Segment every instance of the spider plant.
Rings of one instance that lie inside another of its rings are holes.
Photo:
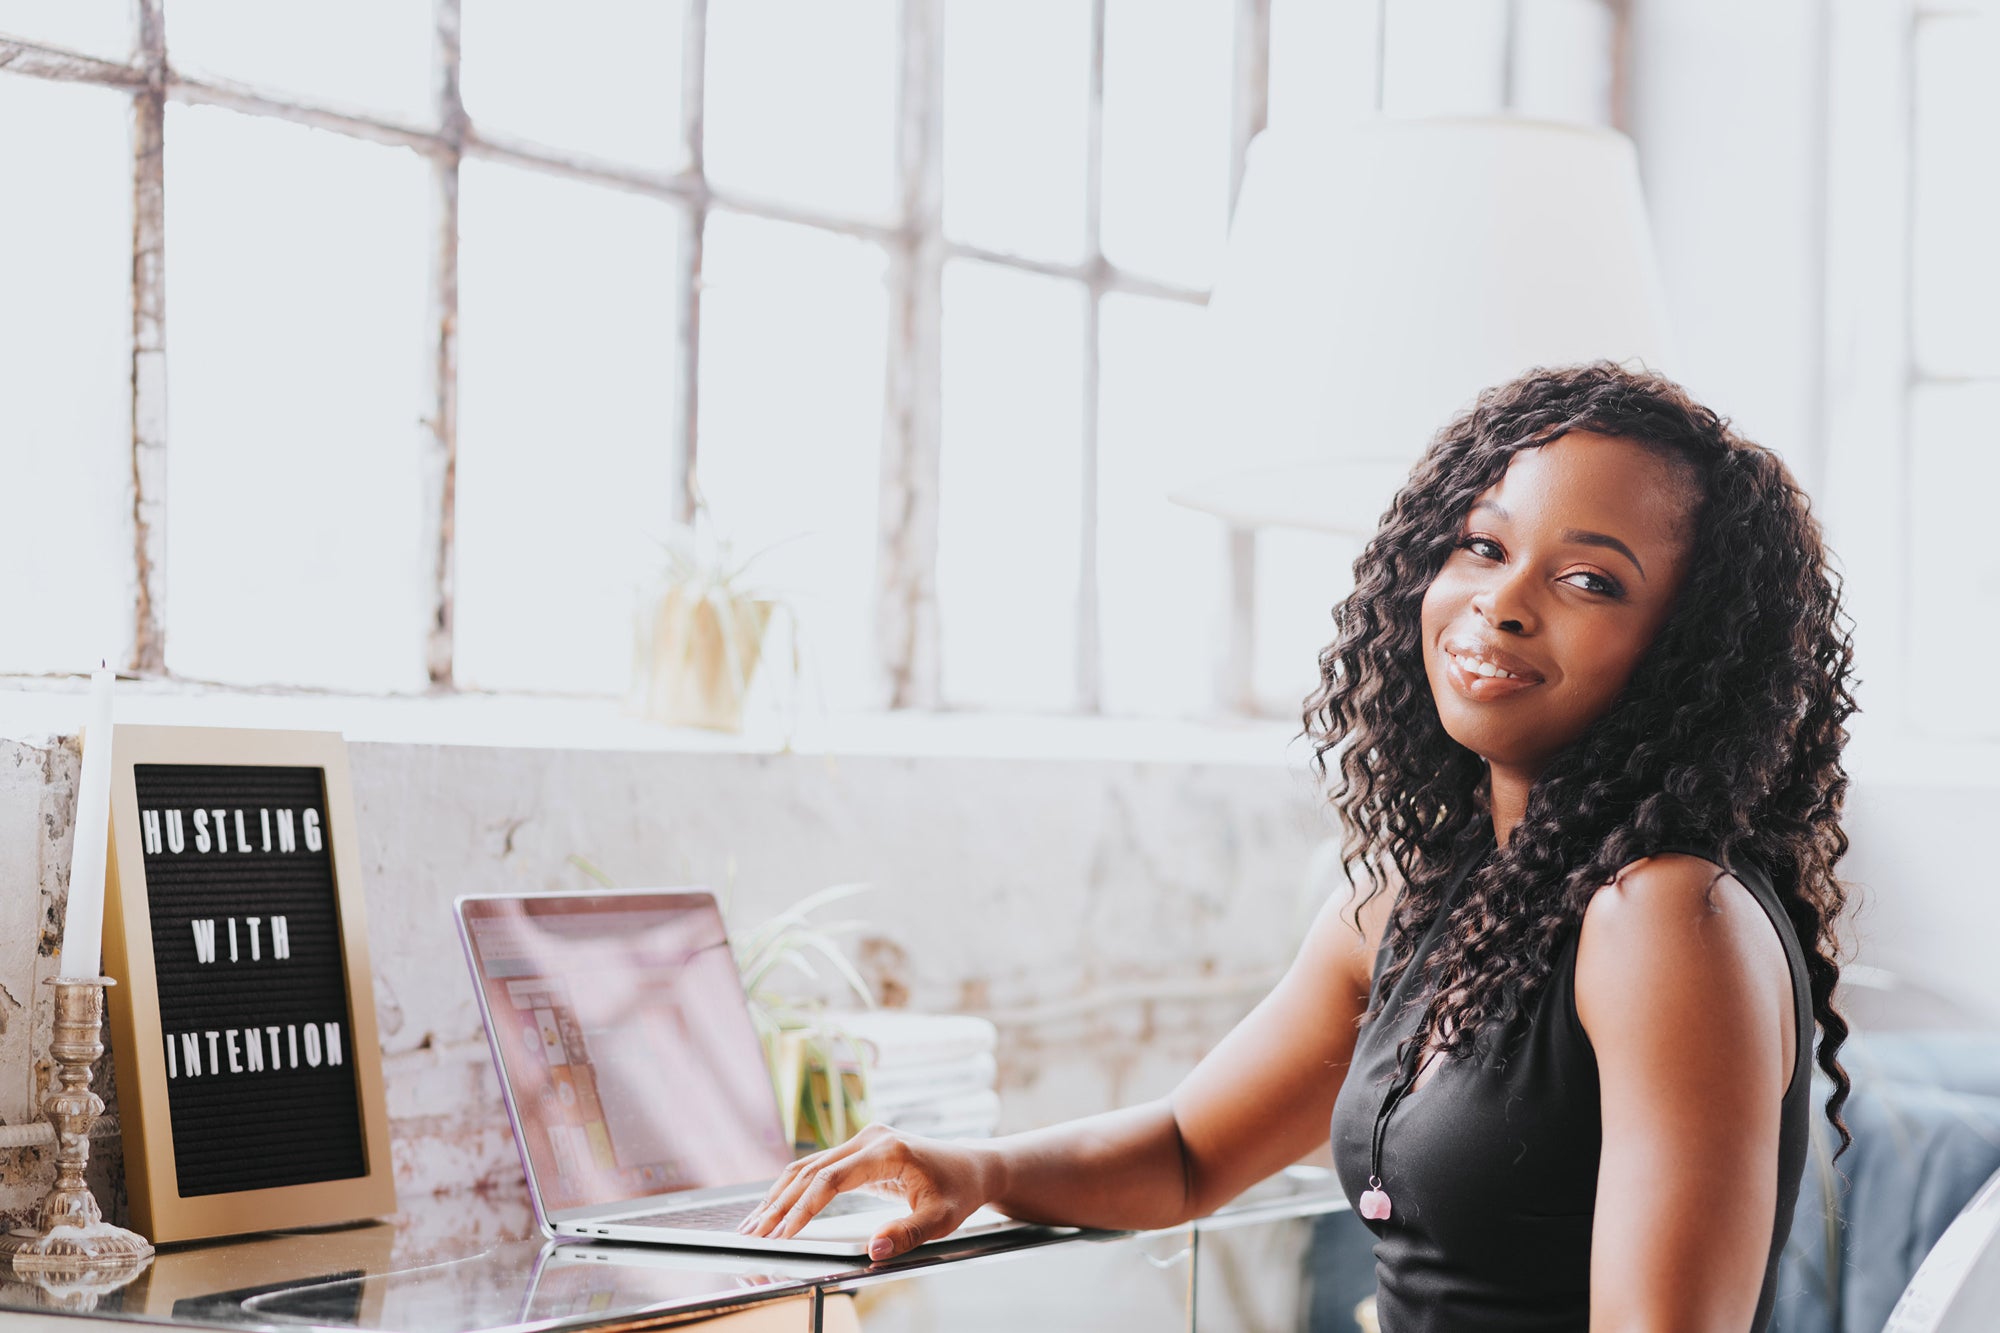
[[[750,585],[748,570],[780,542],[738,559],[729,541],[716,534],[705,504],[700,504],[693,524],[673,527],[659,543],[665,558],[643,589],[635,625],[633,668],[628,709],[655,720],[727,731],[741,730],[743,703],[761,657],[764,640],[774,616],[784,618],[791,632],[793,680],[800,674],[798,619],[790,604],[771,590]]]
[[[816,910],[866,890],[866,884],[847,883],[818,890],[737,939],[734,947],[753,1022],[765,1047],[775,1086],[795,1145],[811,1150],[843,1143],[869,1120],[867,1062],[862,1045],[828,1016],[823,998],[801,999],[775,984],[783,972],[797,972],[823,991],[828,979],[822,968],[830,969],[837,992],[850,992],[867,1008],[875,1007],[873,995],[842,947],[839,937],[866,924],[858,919],[820,922],[809,919]]]

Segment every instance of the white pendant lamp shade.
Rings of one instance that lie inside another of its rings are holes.
[[[1207,315],[1216,380],[1210,431],[1221,477],[1174,498],[1243,527],[1284,526],[1368,533],[1431,435],[1484,388],[1535,367],[1605,358],[1672,373],[1667,322],[1631,141],[1614,131],[1511,117],[1371,120],[1323,136],[1288,138],[1267,131],[1252,145],[1225,260]]]

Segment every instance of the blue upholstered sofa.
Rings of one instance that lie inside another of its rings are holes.
[[[1809,1162],[1781,1271],[1773,1333],[1880,1333],[1897,1299],[1930,1248],[1987,1178],[2000,1168],[2000,1034],[1977,1032],[1891,1032],[1855,1035],[1841,1053],[1854,1087],[1843,1113],[1855,1143],[1834,1165],[1829,1158],[1837,1141],[1822,1112],[1815,1115],[1814,1159]],[[1816,1076],[1814,1106],[1822,1107],[1831,1085]]]

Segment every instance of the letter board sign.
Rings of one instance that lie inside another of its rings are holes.
[[[394,1204],[344,742],[333,734],[118,726],[113,739],[112,892],[107,907],[105,970],[118,981],[108,998],[134,1227],[156,1242],[348,1220],[390,1212]]]

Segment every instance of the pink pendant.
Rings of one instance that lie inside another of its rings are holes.
[[[1386,1220],[1391,1214],[1391,1203],[1388,1195],[1379,1188],[1372,1188],[1363,1192],[1359,1201],[1359,1209],[1363,1218],[1371,1220]]]

